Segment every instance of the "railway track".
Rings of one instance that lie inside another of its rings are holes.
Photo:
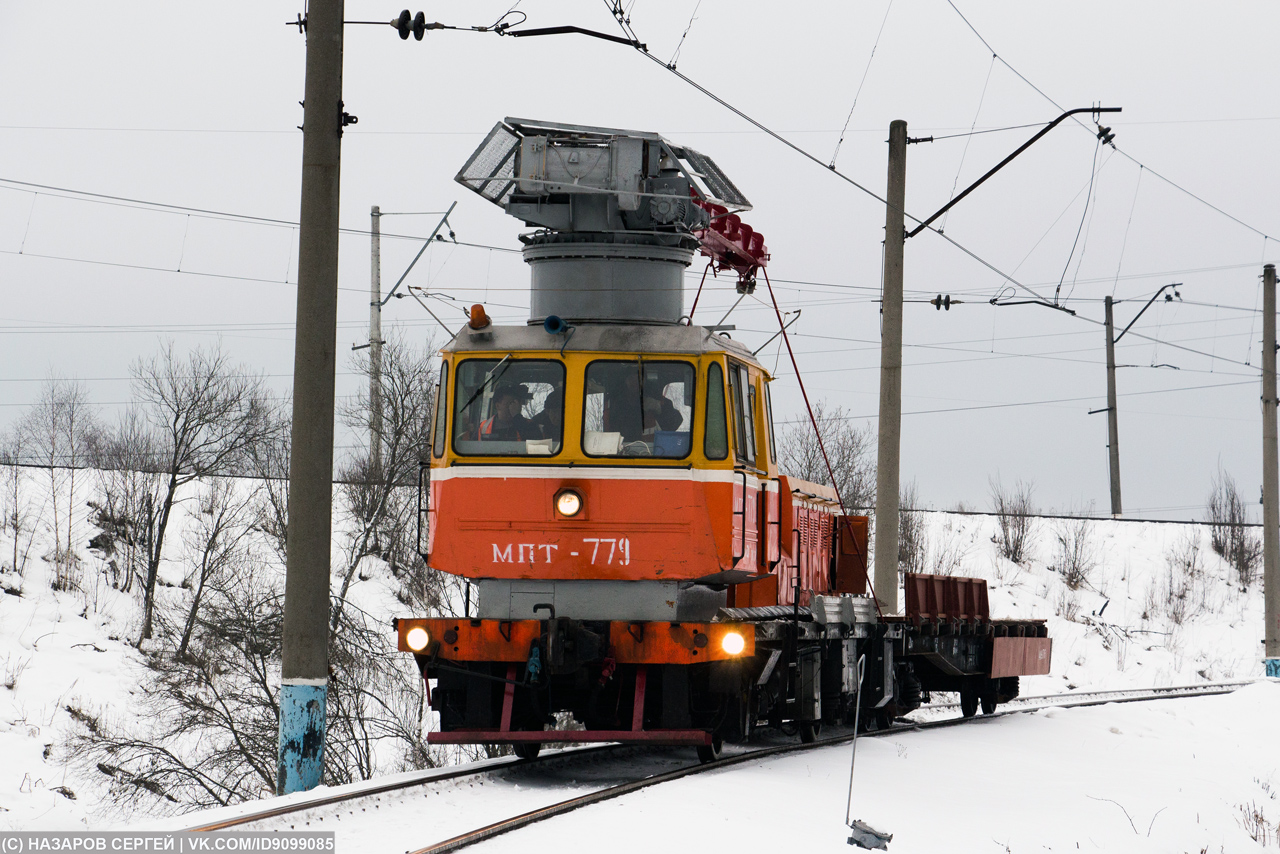
[[[636,791],[696,774],[770,757],[847,744],[854,739],[852,731],[816,740],[811,743],[791,744],[753,749],[706,764],[695,764],[669,772],[626,782],[518,815],[414,851],[409,854],[448,854],[538,822],[591,805],[616,798]],[[1027,704],[974,718],[952,718],[897,724],[886,729],[863,733],[858,737],[880,737],[912,731],[940,728],[1047,708],[1077,708],[1120,702],[1136,702],[1231,693],[1249,682],[1238,681],[1227,683],[1209,683],[1197,686],[1178,686],[1170,688],[1092,692],[1063,699],[1062,695],[1024,698],[1029,701],[1039,701],[1038,705]]]
[[[686,766],[617,783],[583,795],[530,810],[416,850],[410,854],[448,854],[544,820],[646,788],[701,773],[761,759],[850,743],[853,738],[852,728],[845,728],[811,743],[790,743],[747,748],[707,764],[690,763]],[[398,776],[394,779],[360,784],[189,827],[193,831],[224,830],[387,793],[516,768],[527,769],[542,765],[550,767],[639,748],[622,745],[604,745],[595,747],[545,753],[532,761],[506,757],[451,768],[433,769]],[[881,737],[913,731],[956,726],[964,723],[1047,708],[1070,708],[1229,693],[1250,683],[1246,680],[1149,689],[1084,692],[1067,695],[1048,695],[1018,698],[994,714],[973,718],[953,717],[900,723],[883,730],[865,732],[859,737]],[[926,708],[945,712],[960,705],[944,702]]]

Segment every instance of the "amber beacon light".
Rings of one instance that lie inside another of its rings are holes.
[[[555,499],[555,508],[558,514],[564,517],[569,518],[575,517],[581,512],[583,504],[582,496],[577,492],[570,489],[559,491]]]

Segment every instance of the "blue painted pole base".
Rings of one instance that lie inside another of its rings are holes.
[[[1280,678],[1280,659],[1274,658],[1264,659],[1266,676],[1270,678]]]
[[[307,684],[296,684],[304,679],[296,682],[284,681],[281,687],[277,790],[277,795],[310,790],[320,785],[322,779],[326,715],[326,701],[327,685],[324,680],[305,680]]]

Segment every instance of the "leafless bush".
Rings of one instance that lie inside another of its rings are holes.
[[[9,690],[15,690],[19,680],[22,674],[31,661],[30,657],[14,661],[11,656],[6,655],[3,671],[3,678],[2,682],[4,687]]]
[[[828,409],[825,401],[817,401],[812,410],[819,430],[816,434],[807,413],[803,413],[778,436],[780,453],[779,468],[786,474],[815,483],[833,486],[817,439],[820,433],[837,482],[836,486],[847,508],[869,507],[873,502],[875,491],[875,448],[874,435],[869,425],[859,429],[842,407]]]
[[[139,708],[115,724],[91,709],[79,708],[77,718],[82,724],[69,745],[69,754],[79,763],[113,778],[109,797],[121,807],[181,810],[235,803],[266,796],[274,792],[278,742],[278,687],[283,607],[280,578],[262,570],[253,557],[242,556],[207,581],[204,604],[198,609],[187,653],[182,656],[153,655]],[[364,613],[349,603],[330,641],[330,667],[324,784],[337,785],[408,767],[439,764],[444,754],[427,746],[424,739],[426,704],[422,680],[409,657],[395,653],[394,635],[385,630],[385,618]]]
[[[1255,581],[1262,553],[1261,544],[1256,536],[1247,526],[1247,511],[1233,478],[1220,467],[1213,479],[1208,504],[1212,549],[1234,568],[1240,585],[1247,588]]]
[[[1237,805],[1237,809],[1240,815],[1239,820],[1241,826],[1250,837],[1263,848],[1269,847],[1273,842],[1280,846],[1280,827],[1268,821],[1261,805],[1255,802]]]
[[[1163,612],[1175,626],[1180,626],[1188,618],[1206,609],[1207,586],[1204,582],[1198,539],[1192,534],[1187,534],[1176,543],[1165,553],[1166,571],[1155,598],[1155,610]]]
[[[1014,563],[1021,564],[1027,559],[1034,544],[1036,529],[1032,499],[1033,485],[1019,480],[1011,490],[1005,488],[998,477],[990,482],[990,487],[993,511],[997,518],[998,530],[995,540],[1001,555]]]
[[[1076,591],[1068,587],[1059,588],[1055,601],[1055,613],[1065,619],[1071,621],[1075,621],[1079,614],[1080,605]]]
[[[1075,591],[1086,584],[1097,563],[1096,549],[1093,539],[1092,522],[1084,517],[1057,522],[1054,533],[1057,544],[1056,568],[1068,588]]]
[[[918,488],[914,480],[902,487],[900,492],[898,556],[899,560],[900,574],[924,572],[926,565],[926,549],[923,514],[916,509],[919,504]]]
[[[1202,576],[1203,570],[1200,555],[1200,549],[1199,538],[1193,533],[1188,533],[1171,546],[1164,556],[1168,567],[1179,575],[1188,579],[1196,579]]]
[[[970,549],[963,539],[952,531],[949,522],[946,529],[930,539],[927,551],[926,565],[930,574],[949,576],[959,572],[965,558],[969,553]]]

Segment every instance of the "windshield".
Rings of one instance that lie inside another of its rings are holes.
[[[693,417],[694,371],[693,365],[682,362],[629,361],[596,361],[587,366],[583,429],[583,451],[589,456],[685,458],[690,452]]]
[[[458,364],[455,375],[453,449],[460,455],[506,456],[557,455],[562,448],[565,372],[562,363],[550,360],[514,359],[509,356],[501,359],[469,359]]]

